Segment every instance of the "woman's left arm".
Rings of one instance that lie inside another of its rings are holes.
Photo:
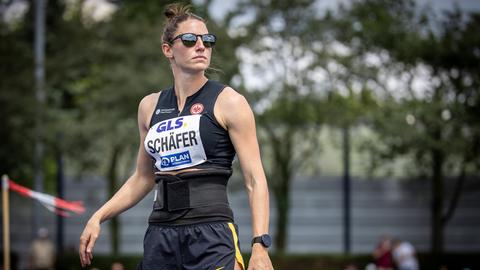
[[[252,217],[252,231],[253,237],[260,236],[264,234],[268,234],[269,224],[269,196],[267,183],[261,160],[258,142],[257,140],[254,115],[248,103],[244,97],[231,88],[228,87],[223,90],[218,99],[215,109],[215,114],[219,122],[227,129],[238,156],[248,194]],[[268,249],[259,243],[255,243],[252,248],[252,253],[249,264],[248,270],[255,270],[274,269],[268,255]]]

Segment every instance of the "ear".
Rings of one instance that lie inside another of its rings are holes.
[[[166,43],[163,43],[162,46],[162,51],[166,58],[171,59],[173,58],[173,53],[172,49],[170,45]]]

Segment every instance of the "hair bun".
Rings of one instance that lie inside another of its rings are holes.
[[[173,3],[175,4],[170,4],[165,7],[164,14],[169,20],[171,20],[176,17],[186,15],[190,13],[190,6],[186,5],[179,5],[181,4]]]

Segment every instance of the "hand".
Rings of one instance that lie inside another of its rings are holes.
[[[100,229],[100,224],[99,220],[95,219],[92,217],[87,223],[80,237],[79,254],[82,268],[83,267],[90,265],[93,258],[93,253],[92,253],[95,243],[99,236],[101,228]]]
[[[260,244],[258,243],[257,243],[253,245],[252,249],[252,253],[248,266],[248,270],[272,270],[274,269],[268,254],[268,250]]]

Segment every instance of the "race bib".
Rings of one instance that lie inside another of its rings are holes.
[[[200,132],[200,119],[201,115],[191,115],[187,116],[183,116],[170,119],[157,123],[150,128],[145,139],[144,144],[146,150],[155,160],[155,165],[158,170],[163,171],[168,171],[181,169],[191,167],[202,163],[206,161],[206,156],[201,139]]]

